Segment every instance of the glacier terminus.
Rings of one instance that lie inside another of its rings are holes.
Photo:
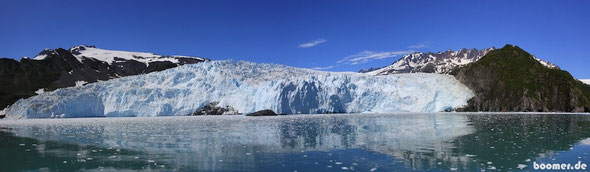
[[[442,74],[419,73],[373,76],[368,74],[348,72],[327,72],[291,67],[282,65],[226,60],[224,61],[212,61],[182,66],[158,72],[114,79],[107,81],[56,90],[18,101],[6,110],[7,118],[47,118],[70,117],[115,117],[182,116],[190,114],[212,102],[219,102],[219,106],[231,106],[240,113],[248,113],[266,109],[272,110],[280,114],[350,113],[428,112],[440,112],[464,106],[470,98],[474,96],[471,90],[456,80],[453,76]]]

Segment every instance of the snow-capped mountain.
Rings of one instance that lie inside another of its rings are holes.
[[[142,66],[148,67],[151,65],[160,65],[163,63],[168,63],[176,65],[188,64],[198,62],[205,61],[209,60],[201,57],[182,56],[178,55],[172,56],[141,52],[120,51],[114,50],[108,50],[97,48],[94,46],[82,45],[81,45],[70,48],[68,51],[76,58],[78,62],[85,63],[92,63],[89,60],[96,62],[106,63],[112,67],[123,66],[128,65],[124,63],[133,63],[140,62]],[[57,49],[45,49],[32,59],[35,60],[44,60],[48,57],[55,55],[60,55]],[[125,73],[120,73],[123,75]]]
[[[160,55],[151,53],[137,52],[121,51],[100,49],[93,46],[80,45],[70,48],[70,52],[81,61],[85,58],[90,58],[105,62],[111,65],[127,61],[135,61],[143,63],[148,66],[152,63],[157,62],[169,62],[175,64],[184,64],[189,63],[196,60],[201,61],[206,61],[207,59],[200,57],[195,57],[175,55],[173,56]]]
[[[61,48],[53,49],[45,49],[32,59],[24,58],[19,61],[13,59],[5,58],[0,59],[0,96],[0,110],[21,98],[25,98],[48,91],[54,90],[60,88],[78,86],[99,81],[103,81],[124,76],[143,74],[175,67],[185,64],[189,64],[201,62],[209,60],[201,57],[175,56],[158,55],[151,53],[132,52],[108,50],[100,49],[93,46],[79,45],[66,50]]]
[[[344,113],[367,112],[379,113],[394,112],[434,112],[448,110],[465,105],[473,95],[472,91],[460,83],[451,75],[431,74],[407,74],[384,76],[373,76],[359,73],[325,72],[273,64],[258,64],[249,62],[212,61],[187,65],[167,70],[143,75],[124,77],[77,87],[65,88],[20,100],[7,109],[6,114],[10,118],[80,117],[85,116],[155,116],[188,115],[212,102],[219,102],[219,106],[230,106],[242,114],[265,109],[270,109],[278,113],[293,114],[326,113],[335,112]]]
[[[588,85],[590,85],[590,79],[579,79],[579,80]]]
[[[435,53],[429,52],[425,53],[421,52],[415,52],[404,56],[391,65],[379,69],[363,70],[361,72],[373,75],[383,75],[403,73],[433,73],[448,74],[454,69],[470,63],[476,62],[489,52],[496,49],[494,46],[490,48],[478,50],[474,48],[472,49],[462,49],[458,51],[446,50],[448,51]],[[542,60],[535,57],[535,58],[544,65],[550,68],[557,68],[557,66],[548,62]]]

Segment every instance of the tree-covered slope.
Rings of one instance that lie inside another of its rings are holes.
[[[590,112],[590,87],[575,79],[566,71],[558,69],[552,69],[543,65],[531,55],[517,46],[507,45],[500,49],[491,51],[478,61],[457,69],[451,73],[462,83],[474,91],[476,96],[468,101],[468,105],[460,111],[531,111],[554,112]]]

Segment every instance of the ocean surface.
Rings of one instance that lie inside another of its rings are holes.
[[[275,116],[267,117],[223,116],[151,117],[139,118],[92,118],[0,120],[0,171],[25,171],[29,170],[50,171],[97,171],[130,170],[153,171],[407,171],[413,170],[438,171],[465,171],[498,170],[506,171],[533,170],[533,163],[585,163],[590,165],[590,116],[579,114],[541,114],[521,113],[517,114],[499,113],[398,113],[394,114],[330,114]]]

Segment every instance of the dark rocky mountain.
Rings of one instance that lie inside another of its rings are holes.
[[[474,91],[475,97],[468,101],[468,106],[458,111],[495,111],[558,112],[590,112],[590,86],[582,83],[581,81],[575,79],[566,71],[554,68],[548,68],[533,56],[520,48],[512,45],[507,45],[500,49],[489,52],[478,61],[457,69],[451,72],[462,83]]]
[[[383,75],[403,73],[434,73],[447,74],[457,68],[477,61],[489,52],[496,49],[495,47],[479,50],[474,48],[472,49],[463,49],[456,51],[448,50],[444,52],[433,53],[429,52],[425,53],[421,52],[415,52],[404,56],[392,64],[382,68],[373,68],[360,70],[359,72],[374,75]],[[559,68],[556,66],[548,62],[535,58],[537,60],[550,68]]]
[[[18,99],[31,97],[45,91],[50,91],[60,88],[69,87],[126,76],[142,74],[163,70],[185,64],[189,64],[201,62],[210,60],[204,58],[183,56],[166,56],[149,53],[130,52],[99,49],[93,46],[85,46],[84,45],[74,47],[69,50],[60,48],[56,49],[46,49],[41,51],[34,59],[24,58],[19,61],[8,58],[0,58],[0,110],[17,101]]]

